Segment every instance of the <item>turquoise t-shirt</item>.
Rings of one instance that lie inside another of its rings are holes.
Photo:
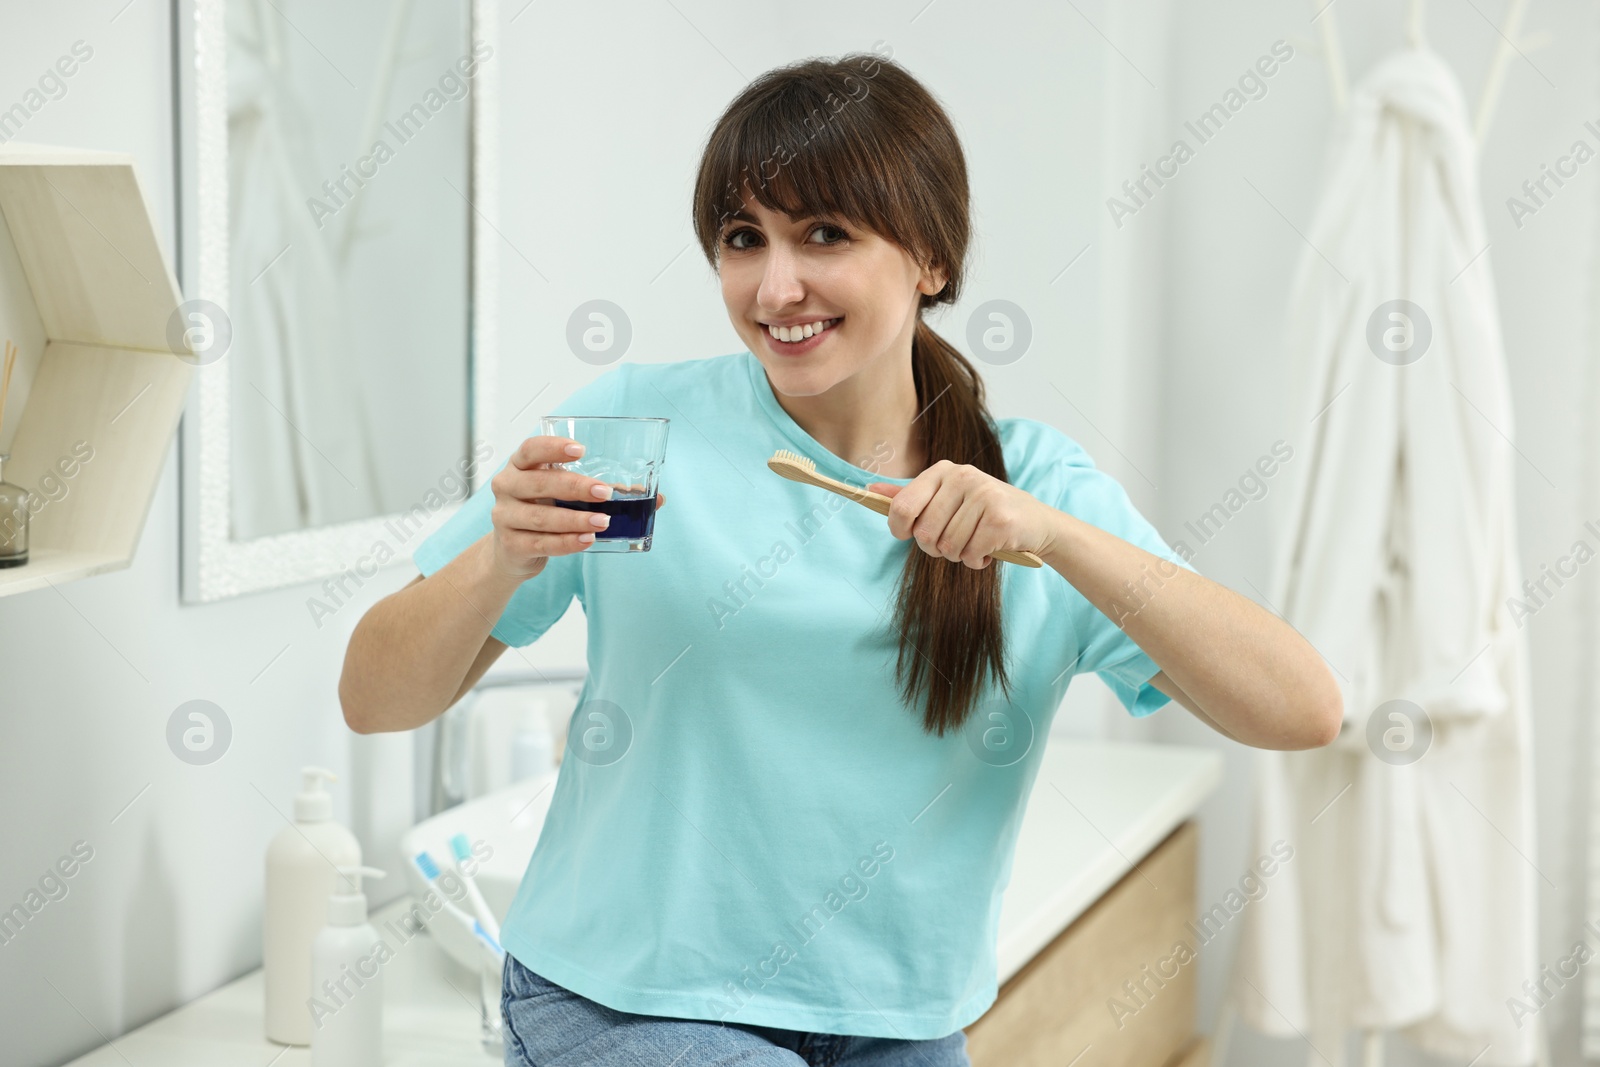
[[[516,591],[491,633],[508,645],[529,645],[562,617],[576,595],[588,620],[588,668],[546,821],[501,933],[506,950],[545,978],[617,1011],[834,1033],[930,1040],[973,1023],[995,999],[997,924],[1018,830],[1054,714],[1074,673],[1098,672],[1133,716],[1150,715],[1169,699],[1147,683],[1158,665],[1055,570],[999,563],[1011,703],[991,681],[967,729],[933,737],[895,688],[894,596],[912,541],[893,538],[884,517],[839,496],[776,476],[764,463],[780,447],[811,457],[821,472],[857,485],[889,480],[828,452],[779,406],[759,360],[743,353],[663,364],[619,364],[576,392],[552,414],[657,416],[671,419],[651,552],[557,556]],[[1043,501],[1193,571],[1132,505],[1123,488],[1065,434],[1035,419],[997,418],[1009,481]],[[418,569],[429,575],[491,530],[492,491],[487,484],[413,553]]]

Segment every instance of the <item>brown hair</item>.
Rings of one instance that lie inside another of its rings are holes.
[[[697,239],[713,269],[718,265],[722,223],[742,205],[747,188],[763,206],[796,218],[839,215],[901,246],[920,264],[945,273],[947,283],[936,295],[921,294],[911,354],[919,412],[914,429],[930,463],[943,459],[973,466],[998,479],[1008,480],[997,431],[986,409],[983,381],[968,360],[921,319],[923,310],[958,301],[970,235],[969,192],[964,155],[953,125],[935,97],[904,68],[877,54],[853,53],[835,60],[809,59],[769,71],[756,79],[729,105],[713,129],[703,154],[693,196],[693,220]],[[976,570],[912,547],[901,578],[895,607],[900,639],[896,675],[907,705],[924,702],[924,730],[940,735],[967,722],[988,673],[1010,694],[1004,661],[999,564]]]

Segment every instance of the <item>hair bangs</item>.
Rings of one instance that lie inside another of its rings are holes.
[[[812,69],[806,76],[762,86],[757,82],[743,107],[729,112],[704,161],[695,194],[697,235],[709,260],[715,261],[719,237],[727,224],[740,210],[748,213],[751,199],[768,209],[798,219],[833,215],[903,244],[906,225],[895,217],[895,197],[877,178],[883,171],[873,148],[871,116],[867,115],[867,81],[845,71]]]

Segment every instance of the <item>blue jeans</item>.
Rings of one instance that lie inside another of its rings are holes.
[[[610,1009],[570,991],[533,972],[507,953],[503,972],[502,1007],[506,1067],[729,1067],[936,1067],[970,1067],[963,1030],[933,1040],[909,1040],[803,1032],[758,1026],[633,1014]]]

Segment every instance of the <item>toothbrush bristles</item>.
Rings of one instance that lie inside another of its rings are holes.
[[[809,458],[785,449],[778,449],[774,457],[795,463],[808,471],[815,472],[815,462]]]

